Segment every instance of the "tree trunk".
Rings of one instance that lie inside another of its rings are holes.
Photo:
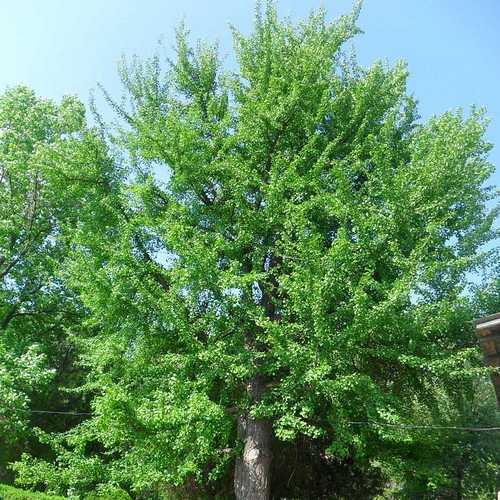
[[[237,500],[268,500],[270,496],[270,469],[272,458],[271,444],[272,440],[272,429],[271,422],[266,419],[254,419],[247,415],[241,415],[238,419],[238,436],[244,443],[244,448],[242,456],[236,459],[234,478],[234,492]],[[254,402],[258,401],[265,388],[265,384],[261,377],[256,376],[252,378],[248,388]]]

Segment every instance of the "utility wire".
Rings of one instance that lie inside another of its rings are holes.
[[[63,411],[57,411],[37,410],[23,410],[23,411],[31,413],[44,414],[49,414],[70,415],[85,415],[89,416],[93,415],[97,415],[99,414],[84,412]]]
[[[500,427],[472,427],[450,426],[423,425],[403,424],[395,424],[379,422],[367,421],[355,421],[353,422],[346,422],[350,425],[370,425],[382,427],[398,428],[407,429],[424,429],[447,430],[452,430],[474,432],[491,432],[500,431]]]
[[[421,429],[444,430],[450,430],[470,432],[496,432],[500,431],[500,427],[473,427],[451,426],[424,425],[404,424],[395,424],[371,421],[347,421],[347,425],[364,426],[372,426],[407,429]],[[83,416],[98,416],[101,414],[84,412],[59,411],[38,410],[23,410],[30,413],[45,414],[70,415]]]

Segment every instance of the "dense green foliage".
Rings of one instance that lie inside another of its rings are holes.
[[[500,422],[468,320],[499,307],[497,282],[476,295],[468,280],[490,266],[494,252],[480,249],[496,235],[491,227],[497,212],[486,209],[495,192],[484,186],[493,168],[488,162],[483,112],[450,112],[421,124],[415,100],[406,91],[407,70],[403,64],[362,68],[342,48],[356,32],[357,10],[330,24],[320,11],[299,25],[279,21],[272,5],[256,17],[254,32],[247,37],[233,29],[238,72],[224,71],[215,46],[200,44],[191,49],[185,29],[177,32],[176,59],[163,68],[158,57],[121,66],[128,106],[106,97],[122,121],[121,128],[87,127],[80,102],[66,97],[59,106],[38,99],[25,88],[12,89],[0,98],[0,165],[2,169],[0,212],[1,325],[0,350],[0,431],[9,459],[25,451],[14,467],[19,483],[77,496],[93,490],[110,494],[119,487],[141,498],[229,495],[234,456],[242,451],[236,435],[236,417],[239,413],[272,420],[275,439],[274,496],[279,497],[368,498],[394,487],[399,498],[454,498],[458,491],[467,498],[479,498],[494,490],[500,445],[491,435],[397,427],[401,424],[490,426]],[[57,428],[50,419],[32,420],[29,412],[43,400],[51,409],[91,410],[92,418],[65,417]],[[258,375],[267,387],[260,402],[250,400],[246,385]]]
[[[63,497],[51,495],[46,494],[37,492],[29,492],[5,485],[0,485],[0,499],[5,500],[62,500]]]
[[[61,500],[69,497],[63,497],[39,492],[35,492],[23,490],[6,485],[0,484],[0,500]],[[126,500],[130,498],[124,491],[115,490],[113,494],[102,496],[91,493],[85,496],[85,500]]]
[[[77,189],[68,189],[66,176],[74,171],[74,167],[61,162],[61,156],[67,151],[76,156],[75,141],[83,125],[84,108],[76,98],[66,97],[58,107],[49,101],[36,98],[32,91],[24,87],[10,89],[0,97],[0,381],[0,467],[20,449],[26,448],[31,426],[38,420],[28,411],[37,407],[39,403],[60,406],[62,402],[57,390],[63,377],[70,384],[71,346],[66,337],[73,327],[80,328],[82,316],[75,305],[75,295],[60,281],[59,270],[69,247],[63,232],[74,220],[83,200]],[[58,429],[57,425],[48,428]]]

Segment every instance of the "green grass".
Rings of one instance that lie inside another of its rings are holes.
[[[23,490],[10,486],[4,485],[0,485],[0,500],[64,500],[63,497],[38,492],[34,492]]]

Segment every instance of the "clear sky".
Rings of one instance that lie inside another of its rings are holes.
[[[231,54],[231,43],[228,22],[246,32],[251,28],[254,0],[0,0],[0,89],[23,82],[35,89],[40,95],[57,99],[68,93],[77,94],[87,103],[90,89],[100,82],[114,95],[121,95],[115,65],[122,54],[148,56],[156,50],[158,40],[162,37],[167,48],[171,46],[174,28],[184,16],[194,38],[218,39],[223,54]],[[460,106],[467,108],[472,104],[485,105],[492,120],[488,138],[497,145],[491,155],[491,161],[498,166],[493,183],[500,186],[500,0],[365,0],[359,23],[365,34],[358,36],[354,43],[362,64],[385,58],[390,62],[403,58],[408,62],[410,73],[410,89],[420,101],[420,111],[423,118]],[[311,9],[324,5],[332,18],[350,9],[351,0],[276,0],[280,13],[296,18],[306,15]]]

